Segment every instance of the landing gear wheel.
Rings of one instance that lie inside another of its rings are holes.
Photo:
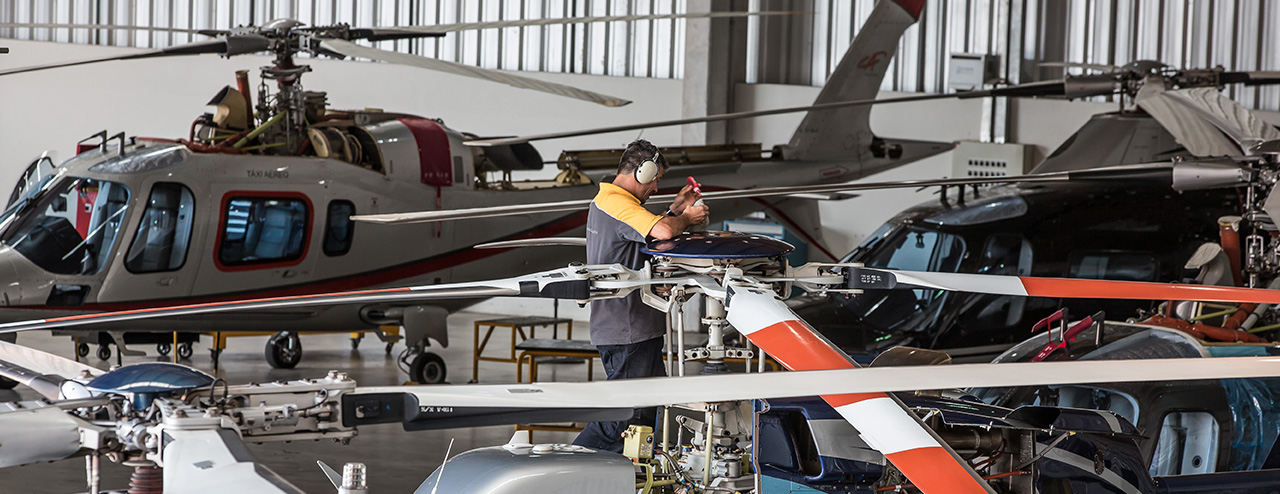
[[[447,375],[447,369],[443,358],[436,354],[429,352],[423,352],[415,356],[411,362],[409,375],[412,380],[421,384],[443,384]]]
[[[267,362],[273,368],[292,369],[300,362],[302,355],[302,348],[299,336],[295,333],[289,332],[279,332],[269,338],[264,351]]]
[[[189,359],[193,355],[193,351],[191,343],[180,343],[178,347],[177,352],[178,356],[182,359]]]
[[[100,345],[97,350],[96,355],[101,360],[109,360],[112,355],[111,349],[106,345]]]
[[[168,356],[173,346],[169,343],[157,343],[156,346],[156,350],[159,355],[164,356]]]
[[[89,345],[86,343],[79,343],[76,348],[77,354],[80,357],[87,357],[90,353],[91,350]]]

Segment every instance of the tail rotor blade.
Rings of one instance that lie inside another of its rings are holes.
[[[953,493],[994,493],[991,487],[960,457],[897,398],[885,393],[822,394],[823,399],[856,428],[867,443],[879,451],[925,494]],[[851,369],[859,367],[842,352],[815,332],[769,290],[730,284],[726,301],[728,322],[751,341],[790,370]]]

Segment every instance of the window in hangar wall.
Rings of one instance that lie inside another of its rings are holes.
[[[1000,27],[1012,22],[1021,31],[1020,82],[1059,78],[1063,69],[1039,66],[1044,62],[1068,62],[1118,66],[1137,60],[1158,60],[1177,68],[1208,68],[1220,65],[1231,70],[1280,70],[1280,6],[1270,2],[1189,2],[1182,0],[1027,0],[1007,3],[984,0],[927,0],[921,20],[906,31],[881,89],[893,91],[943,93],[951,53],[998,53]],[[176,2],[145,0],[52,0],[0,2],[0,37],[150,48],[159,48],[208,38],[184,31],[262,24],[276,18],[292,18],[311,25],[345,23],[363,27],[428,25],[499,20],[677,13],[685,12],[689,0],[279,0],[191,0]],[[442,38],[376,42],[373,46],[489,68],[639,77],[678,78],[682,76],[685,20],[658,20],[566,25],[499,28],[451,33]],[[821,85],[833,70],[874,6],[875,0],[743,0],[748,9],[813,12],[809,15],[748,18],[746,82]],[[1280,110],[1280,87],[1227,87],[1226,94],[1249,108]],[[109,25],[123,28],[16,27],[12,24]],[[1010,14],[1003,5],[1021,5],[1020,15]],[[1067,73],[1082,74],[1086,69],[1072,67]]]

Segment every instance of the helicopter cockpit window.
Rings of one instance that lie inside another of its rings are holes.
[[[1068,276],[1072,278],[1119,280],[1126,281],[1154,281],[1158,272],[1158,266],[1156,258],[1150,254],[1131,252],[1103,251],[1074,252],[1069,256],[1070,262],[1070,269]]]
[[[323,246],[324,253],[329,256],[339,256],[349,252],[354,231],[354,222],[350,219],[355,213],[355,207],[352,202],[344,200],[336,200],[329,203]]]
[[[194,201],[191,191],[180,183],[157,183],[153,187],[140,223],[125,260],[125,265],[129,272],[139,273],[171,271],[179,269],[184,265],[192,232]]]
[[[218,259],[224,266],[236,266],[289,261],[301,258],[310,220],[310,214],[307,203],[300,198],[234,197],[228,201],[223,216],[224,227],[219,245]]]
[[[948,233],[911,228],[895,231],[870,248],[856,260],[870,267],[887,268],[912,271],[957,272],[965,252],[965,244],[962,238]],[[854,314],[864,314],[863,322],[887,330],[903,329],[908,330],[922,328],[929,326],[948,295],[945,291],[920,289],[916,290],[868,290],[849,301]]]
[[[15,222],[0,235],[0,242],[9,246],[43,269],[56,274],[84,275],[97,273],[107,261],[128,206],[129,190],[119,183],[68,176],[35,197],[33,202],[17,211]]]
[[[47,186],[55,173],[55,166],[50,156],[44,155],[30,163],[18,180],[6,206],[6,209],[22,200],[33,196]]]
[[[109,158],[90,167],[89,171],[97,173],[134,173],[150,171],[169,167],[177,165],[185,161],[190,154],[183,145],[172,144],[141,149]]]
[[[989,237],[984,248],[977,272],[981,274],[1018,276],[1027,276],[1031,274],[1033,255],[1031,244],[1020,235],[1008,234],[997,234]],[[961,313],[961,326],[967,328],[982,328],[986,330],[994,330],[1014,326],[1021,321],[1028,299],[1020,296],[974,295],[969,303],[973,306]]]

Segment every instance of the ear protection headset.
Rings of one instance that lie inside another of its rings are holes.
[[[634,171],[634,178],[641,184],[648,184],[657,179],[660,169],[660,165],[656,162],[661,156],[659,152],[655,151],[653,157],[642,162]]]

